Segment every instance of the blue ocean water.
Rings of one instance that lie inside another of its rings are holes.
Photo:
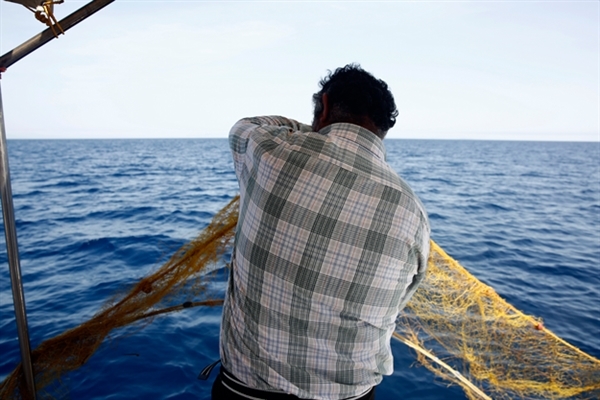
[[[111,297],[158,267],[177,248],[194,237],[238,191],[226,139],[175,140],[10,140],[8,144],[17,228],[32,347],[88,319]],[[600,143],[385,140],[388,160],[421,198],[430,215],[433,239],[472,273],[523,312],[542,317],[547,328],[594,357],[600,356]],[[70,399],[209,399],[212,381],[197,381],[199,370],[217,358],[220,309],[199,307],[157,318],[149,326],[114,332],[84,367],[64,377]],[[395,341],[395,374],[386,378],[378,390],[378,399],[465,399],[462,390],[433,377],[426,369],[415,365],[412,351]],[[0,246],[0,380],[5,379],[20,359],[4,242]],[[227,271],[222,268],[214,281],[213,290],[224,291]]]

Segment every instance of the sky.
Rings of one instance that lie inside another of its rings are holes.
[[[8,139],[98,138],[225,138],[233,124],[240,118],[261,115],[282,115],[310,124],[312,117],[312,94],[319,90],[318,82],[332,69],[354,62],[389,84],[400,113],[395,127],[389,131],[387,138],[426,139],[600,141],[600,1],[564,1],[264,1],[150,1],[118,0],[10,67],[0,81]],[[22,5],[0,0],[0,54],[7,52],[46,28]],[[54,8],[59,20],[88,2],[67,0]]]

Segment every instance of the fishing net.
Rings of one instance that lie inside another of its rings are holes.
[[[422,285],[406,307],[406,314],[395,337],[418,345],[417,352],[419,361],[434,373],[462,386],[470,399],[484,398],[505,399],[524,398],[533,399],[600,398],[600,361],[566,342],[545,328],[539,319],[524,314],[500,297],[494,290],[477,279],[432,241],[427,275]],[[422,350],[426,347],[431,347],[436,355],[437,360]]]
[[[405,317],[394,336],[417,351],[418,360],[429,369],[450,382],[460,385],[470,399],[483,398],[600,398],[600,361],[572,346],[545,329],[539,320],[523,314],[502,299],[489,287],[480,282],[432,242],[428,273],[423,283],[405,310]],[[83,324],[43,343],[32,352],[37,392],[44,393],[51,387],[60,386],[60,379],[64,374],[81,366],[88,360],[112,330],[165,313],[194,306],[219,304],[223,301],[218,298],[166,307],[169,299],[178,298],[183,293],[190,296],[200,293],[210,279],[209,270],[223,261],[221,256],[230,250],[238,215],[238,197],[220,211],[198,237],[178,250],[160,269],[143,279],[121,298],[110,301],[99,313]],[[0,385],[0,399],[18,399],[27,398],[23,375],[20,364]]]

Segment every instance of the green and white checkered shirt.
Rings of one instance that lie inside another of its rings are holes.
[[[314,133],[309,126],[281,117],[259,117],[240,120],[232,129],[229,138],[241,195],[240,212],[228,289],[224,306],[220,350],[224,367],[249,386],[264,390],[280,390],[302,398],[321,399],[345,399],[364,393],[394,371],[390,340],[400,311],[412,296],[425,273],[429,249],[430,228],[424,207],[410,188],[385,161],[385,152],[382,141],[368,130],[353,124],[336,123]]]

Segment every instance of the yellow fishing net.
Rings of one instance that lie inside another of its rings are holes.
[[[446,364],[452,364],[454,372],[442,366],[443,362],[436,362],[417,349],[419,361],[435,373],[463,387],[469,398],[486,398],[462,379],[461,375],[486,395],[494,399],[507,399],[522,398],[533,399],[600,398],[600,361],[566,342],[545,328],[539,319],[524,314],[502,299],[494,290],[477,279],[447,254],[436,243],[431,242],[431,252],[426,279],[407,306],[404,321],[396,335],[398,339],[407,338],[422,348],[431,346],[438,357],[443,357]]]
[[[489,287],[480,282],[432,242],[432,249],[426,279],[406,308],[404,321],[395,336],[415,350],[420,362],[435,373],[451,382],[461,385],[469,398],[552,398],[600,398],[600,361],[570,345],[544,328],[539,320],[523,314],[502,299]],[[159,314],[183,309],[190,306],[220,304],[222,299],[210,299],[197,303],[187,302],[178,306],[164,307],[165,301],[184,292],[189,295],[199,294],[210,277],[207,272],[221,261],[221,256],[230,249],[238,216],[238,197],[215,216],[210,225],[194,240],[182,247],[159,270],[144,278],[127,294],[108,303],[99,313],[83,324],[43,343],[32,353],[37,391],[44,393],[45,388],[58,383],[62,375],[83,365],[112,330]],[[26,398],[26,390],[20,365],[0,385],[0,399],[15,399]],[[424,346],[432,346],[432,351],[425,350]]]

